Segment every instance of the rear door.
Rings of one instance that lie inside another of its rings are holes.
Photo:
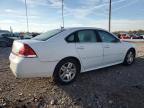
[[[98,41],[96,34],[97,33],[93,30],[81,30],[76,33],[77,40],[76,45],[76,49],[80,57],[85,69],[87,70],[92,69],[94,69],[102,65],[103,55],[103,48],[101,43],[99,42]]]
[[[104,51],[103,65],[109,65],[115,63],[121,62],[123,60],[125,53],[123,44],[120,42],[120,40],[110,33],[102,30],[98,30],[98,33],[102,42],[102,44]]]

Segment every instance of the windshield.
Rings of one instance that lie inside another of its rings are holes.
[[[37,36],[33,38],[32,39],[44,41],[47,40],[55,35],[60,33],[61,32],[63,31],[59,29],[54,29],[56,30],[51,30]]]

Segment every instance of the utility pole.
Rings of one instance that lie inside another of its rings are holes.
[[[62,28],[64,28],[64,0],[62,0]]]
[[[10,27],[11,37],[13,34],[13,30],[11,26]]]
[[[26,18],[27,28],[27,32],[29,32],[29,24],[28,20],[27,7],[27,1],[25,0],[25,4],[26,14]]]
[[[111,3],[112,5],[111,0],[109,2],[109,32],[111,32]]]

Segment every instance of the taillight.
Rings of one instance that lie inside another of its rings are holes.
[[[19,56],[30,57],[36,57],[37,56],[33,49],[28,45],[24,43],[19,49],[18,54]]]

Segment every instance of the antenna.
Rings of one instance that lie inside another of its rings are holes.
[[[64,0],[62,0],[62,28],[64,28]]]

